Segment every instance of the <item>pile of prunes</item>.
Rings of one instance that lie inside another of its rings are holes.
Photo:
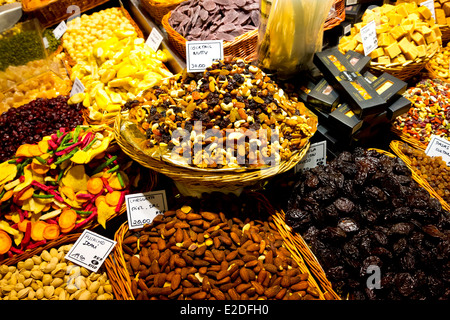
[[[376,151],[357,148],[351,152],[344,151],[326,165],[322,165],[301,172],[288,202],[286,213],[286,222],[304,238],[319,261],[334,289],[341,297],[356,300],[446,300],[450,298],[450,222],[449,213],[443,210],[439,201],[431,197],[426,190],[413,180],[409,169],[399,157],[392,158]]]

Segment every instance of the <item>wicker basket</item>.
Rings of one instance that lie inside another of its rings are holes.
[[[249,60],[253,59],[256,52],[257,52],[258,38],[258,29],[255,29],[235,38],[233,41],[224,41],[223,45],[224,55],[234,57],[241,58]],[[172,12],[168,12],[163,18],[161,22],[168,35],[169,42],[175,50],[182,58],[186,59],[186,39],[171,27],[169,20],[171,13]]]
[[[395,140],[390,143],[390,147],[395,154],[401,159],[402,159],[412,172],[412,176],[415,181],[429,192],[431,196],[439,200],[442,206],[442,208],[450,212],[450,205],[443,199],[439,195],[430,185],[427,180],[423,179],[420,174],[416,173],[414,169],[411,164],[411,159],[403,153],[400,149],[400,145],[401,141]]]
[[[345,20],[345,0],[335,0],[334,3],[334,9],[336,14],[332,17],[326,20],[324,24],[324,30],[328,30],[333,28],[335,27]]]
[[[122,135],[120,131],[122,120],[122,116],[118,115],[115,120],[114,130],[117,143],[128,156],[143,166],[165,175],[173,180],[181,193],[185,195],[198,196],[205,192],[219,191],[225,193],[240,193],[244,187],[248,187],[287,171],[291,169],[303,158],[310,146],[309,142],[300,150],[293,154],[289,160],[282,162],[279,166],[275,166],[259,170],[253,170],[234,172],[218,172],[213,169],[206,171],[199,171],[186,167],[176,166],[154,158],[147,155],[130,144]]]
[[[67,12],[69,7],[74,5],[80,8],[80,13],[87,11],[97,6],[107,2],[107,0],[55,0],[41,6],[37,7],[31,6],[28,0],[22,0],[22,8],[24,12],[34,16],[38,19],[43,27],[44,28],[54,25],[68,18],[73,15],[73,12]]]
[[[396,77],[401,80],[406,81],[410,79],[421,72],[426,66],[430,60],[434,55],[437,51],[437,49],[428,53],[425,57],[417,59],[411,62],[403,64],[398,63],[385,65],[379,64],[375,62],[370,62],[369,71],[376,76],[380,76],[384,72],[388,73]]]
[[[301,272],[309,274],[308,281],[310,285],[318,289],[320,300],[340,300],[340,298],[333,290],[317,260],[301,237],[292,234],[284,222],[283,217],[280,213],[276,212],[272,215],[275,225],[282,236],[286,247],[291,253],[293,258],[299,266]],[[112,282],[113,289],[116,299],[121,300],[135,300],[131,287],[132,280],[127,269],[122,247],[123,241],[128,231],[128,223],[123,223],[115,234],[115,240],[117,243],[112,252],[105,262],[107,268],[106,272],[110,278],[119,279],[116,281]]]
[[[164,16],[169,12],[173,10],[180,4],[186,0],[179,0],[168,3],[163,1],[143,0],[141,0],[141,3],[144,8],[154,20],[156,23],[161,24],[161,22]]]
[[[450,27],[447,25],[439,25],[439,28],[442,34],[442,45],[445,46],[450,40]]]

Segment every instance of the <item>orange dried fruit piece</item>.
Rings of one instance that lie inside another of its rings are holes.
[[[24,145],[20,145],[15,154],[16,157],[31,157],[33,156],[29,150],[30,144],[22,144]]]
[[[37,161],[35,161],[33,160],[31,164],[31,170],[32,170],[37,174],[43,175],[49,171],[50,167],[51,166],[44,165]]]
[[[0,254],[4,254],[8,252],[10,249],[12,245],[12,241],[11,238],[5,231],[1,230],[0,231]]]
[[[101,178],[96,177],[94,178],[90,178],[87,183],[87,191],[92,194],[96,194],[100,193],[103,189],[103,182]]]
[[[31,230],[31,238],[35,241],[39,241],[44,240],[44,230],[47,226],[48,224],[45,222],[40,220],[33,223]]]
[[[11,164],[7,162],[9,161],[6,161],[0,164],[0,184],[3,184],[8,182],[15,178],[15,177],[17,174],[17,168],[16,164]]]
[[[71,209],[65,209],[60,215],[58,221],[59,226],[61,227],[61,231],[69,229],[74,227],[76,223],[76,221],[78,217],[77,213],[73,210]]]
[[[60,188],[60,193],[68,198],[69,200],[74,201],[76,198],[74,190],[69,186],[63,186],[61,187]]]
[[[42,154],[47,153],[49,146],[48,142],[46,141],[48,140],[42,140],[38,142],[38,147]]]
[[[119,203],[121,196],[121,192],[119,191],[113,191],[113,192],[106,194],[105,198],[105,202],[110,206],[115,207]]]
[[[44,228],[43,233],[43,237],[47,240],[53,240],[58,238],[60,234],[60,227],[56,224],[49,224]]]

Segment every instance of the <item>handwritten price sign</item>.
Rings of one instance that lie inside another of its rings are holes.
[[[133,229],[142,228],[146,224],[150,224],[157,215],[162,213],[168,209],[166,195],[164,190],[151,192],[134,194],[126,195],[125,199],[127,208],[128,221],[129,229]]]

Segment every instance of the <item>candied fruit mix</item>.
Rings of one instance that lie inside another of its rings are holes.
[[[357,147],[353,152],[344,151],[326,165],[322,165],[301,172],[290,196],[286,213],[286,222],[305,239],[318,259],[334,289],[341,296],[356,300],[446,300],[450,298],[450,266],[448,262],[450,253],[450,213],[443,210],[439,201],[431,197],[428,192],[412,179],[411,172],[404,162],[398,157],[391,158],[374,150],[365,150]],[[380,272],[378,279],[370,278],[378,267]]]
[[[83,124],[82,107],[80,104],[68,106],[67,102],[69,98],[68,96],[59,96],[51,99],[39,98],[17,108],[12,108],[5,112],[0,117],[0,136],[3,137],[0,147],[0,162],[5,161],[12,157],[20,145],[27,143],[32,143],[40,141],[44,136],[52,134],[61,128],[72,129],[79,125]]]
[[[450,117],[450,94],[449,92],[450,84],[438,79],[426,79],[421,81],[414,87],[409,88],[403,95],[411,101],[413,105],[408,112],[396,118],[393,125],[395,129],[423,143],[428,143],[432,135],[436,135],[450,140],[450,125],[449,121]]]

